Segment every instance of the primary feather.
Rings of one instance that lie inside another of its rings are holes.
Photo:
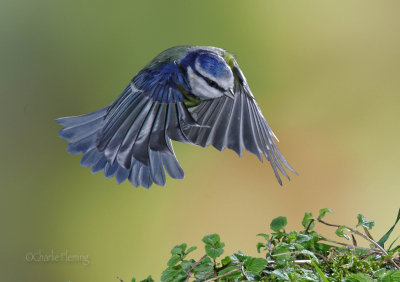
[[[284,158],[273,140],[275,136],[265,119],[249,88],[244,76],[232,55],[225,50],[214,47],[178,46],[166,50],[156,57],[136,75],[118,98],[111,104],[92,113],[80,116],[60,118],[56,121],[65,127],[59,131],[59,136],[69,142],[67,149],[71,154],[84,154],[81,161],[82,166],[91,167],[93,174],[104,169],[105,178],[116,177],[118,184],[128,179],[132,185],[148,188],[154,183],[161,186],[166,184],[166,172],[173,178],[180,179],[184,177],[184,172],[173,151],[171,140],[188,143],[205,147],[212,145],[221,151],[227,148],[232,149],[241,157],[243,148],[254,154],[262,161],[264,155],[271,165],[279,183],[282,184],[280,173],[289,179],[284,167],[296,173]]]

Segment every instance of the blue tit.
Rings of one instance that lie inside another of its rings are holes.
[[[266,121],[250,89],[246,80],[233,55],[225,50],[216,47],[176,46],[164,51],[157,56],[138,73],[115,101],[105,107],[88,114],[56,119],[64,128],[59,131],[59,136],[69,142],[67,149],[71,154],[83,154],[80,165],[91,168],[93,174],[103,170],[106,178],[115,177],[118,184],[128,179],[132,185],[148,188],[154,183],[163,187],[166,183],[166,171],[173,179],[184,179],[184,172],[174,153],[171,140],[192,144],[204,147],[211,145],[221,151],[228,147],[241,156],[244,149],[254,154],[262,161],[264,155],[272,167],[278,182],[282,185],[280,173],[290,179],[284,167],[296,173],[282,155],[275,142],[276,137]]]

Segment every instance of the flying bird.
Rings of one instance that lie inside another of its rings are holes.
[[[163,51],[133,77],[130,83],[113,103],[93,112],[84,115],[60,118],[55,120],[64,127],[57,135],[69,142],[67,149],[71,154],[83,154],[80,165],[91,168],[93,174],[103,170],[106,178],[116,177],[118,185],[127,179],[134,187],[142,186],[148,189],[154,183],[163,187],[166,183],[166,171],[173,179],[184,179],[184,172],[175,155],[171,140],[192,144],[204,147],[211,145],[222,152],[225,148],[233,149],[240,157],[244,148],[255,155],[263,162],[263,154],[269,162],[279,183],[282,185],[280,173],[290,180],[285,168],[297,174],[285,159],[277,147],[274,138],[278,140],[266,121],[234,56],[224,49],[213,47],[187,46],[176,46]]]

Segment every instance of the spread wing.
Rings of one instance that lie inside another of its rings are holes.
[[[127,179],[136,187],[140,185],[149,188],[153,182],[159,185],[165,185],[166,179],[164,168],[172,178],[184,178],[184,173],[175,156],[170,139],[182,142],[189,142],[184,130],[197,125],[186,108],[182,93],[178,86],[184,89],[189,87],[178,67],[174,62],[170,62],[153,69],[145,69],[135,76],[130,84],[118,98],[110,105],[100,110],[83,116],[62,118],[56,121],[65,126],[58,135],[69,142],[68,151],[74,154],[84,154],[81,162],[82,166],[92,167],[92,172],[97,172],[103,169],[106,177],[116,177],[119,184]]]
[[[203,127],[195,127],[188,129],[186,134],[192,143],[205,147],[212,145],[216,148],[221,151],[227,148],[234,150],[241,157],[243,148],[257,156],[262,161],[262,155],[264,155],[271,165],[278,181],[282,186],[282,183],[279,172],[289,179],[284,167],[296,173],[282,155],[273,139],[277,139],[264,117],[256,101],[253,96],[243,75],[237,64],[233,69],[235,74],[234,99],[224,96],[216,99],[204,101],[192,112],[193,118]]]

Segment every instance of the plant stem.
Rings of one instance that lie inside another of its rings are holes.
[[[185,280],[185,282],[188,282],[192,274],[192,272],[194,269],[195,268],[200,264],[202,260],[206,258],[207,255],[206,254],[204,255],[191,267]]]
[[[345,226],[345,227],[353,233],[360,236],[361,237],[368,241],[372,244],[378,249],[386,256],[388,256],[388,254],[384,248],[383,248],[376,242],[372,239],[370,238],[366,235],[362,233],[355,229]],[[320,219],[317,219],[317,221],[324,224],[328,226],[336,227],[340,227],[342,225],[331,224],[324,221]],[[391,263],[398,269],[400,270],[400,266],[395,263],[392,258],[388,258]]]
[[[240,271],[240,269],[234,269],[230,271],[221,275],[219,275],[213,278],[207,280],[204,282],[208,282],[217,280],[221,278],[229,275],[236,272]]]

